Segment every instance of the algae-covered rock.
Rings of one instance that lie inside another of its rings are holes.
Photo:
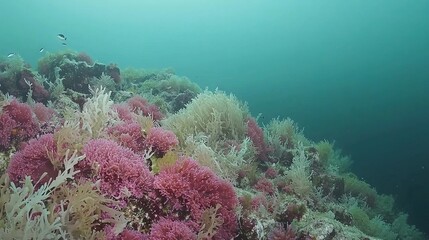
[[[105,65],[101,63],[93,62],[88,55],[82,53],[78,53],[70,51],[63,52],[48,54],[39,61],[38,66],[38,70],[41,75],[47,78],[47,80],[53,83],[57,81],[57,78],[62,79],[62,83],[66,89],[70,89],[82,93],[90,93],[90,85],[93,81],[94,78],[101,79],[103,75],[111,77],[112,80],[118,87],[121,79],[120,76],[120,69],[114,64]]]

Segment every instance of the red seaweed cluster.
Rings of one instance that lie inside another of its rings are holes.
[[[14,99],[13,100],[5,104],[0,111],[0,149],[8,149],[13,146],[18,147],[20,143],[21,143],[35,137],[39,133],[52,131],[54,129],[50,129],[49,122],[55,111],[46,107],[40,103],[35,104],[33,107],[25,103],[20,103],[18,100]]]

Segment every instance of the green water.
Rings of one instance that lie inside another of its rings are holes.
[[[327,139],[336,141],[336,145],[352,156],[355,172],[382,192],[395,195],[403,208],[410,213],[410,220],[422,229],[429,229],[427,203],[429,196],[428,151],[429,137],[429,0],[376,0],[276,1],[231,0],[157,1],[44,0],[34,1],[15,0],[2,2],[0,10],[0,55],[5,56],[11,52],[19,54],[35,67],[38,58],[47,52],[52,52],[65,48],[55,36],[61,32],[68,37],[68,48],[86,52],[96,60],[106,63],[115,62],[121,67],[165,68],[170,67],[204,87],[219,88],[233,93],[249,103],[250,109],[255,114],[262,113],[261,120],[266,122],[273,117],[290,117],[304,127],[307,137],[316,140]],[[38,52],[43,47],[45,52]]]

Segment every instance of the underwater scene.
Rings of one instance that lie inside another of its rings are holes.
[[[16,0],[2,3],[0,27],[0,211],[0,240],[43,239],[256,240],[429,240],[429,175],[428,170],[429,152],[429,0],[384,0],[376,1],[207,0],[37,1]]]

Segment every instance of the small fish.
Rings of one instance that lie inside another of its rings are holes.
[[[44,50],[44,48],[40,48],[39,52],[42,53]]]
[[[60,40],[64,41],[67,40],[67,36],[66,38],[64,34],[58,34],[57,36]]]
[[[67,43],[63,42],[62,44],[63,46],[67,46]]]
[[[13,57],[14,55],[15,57],[15,53],[10,53],[6,56],[9,58]]]

